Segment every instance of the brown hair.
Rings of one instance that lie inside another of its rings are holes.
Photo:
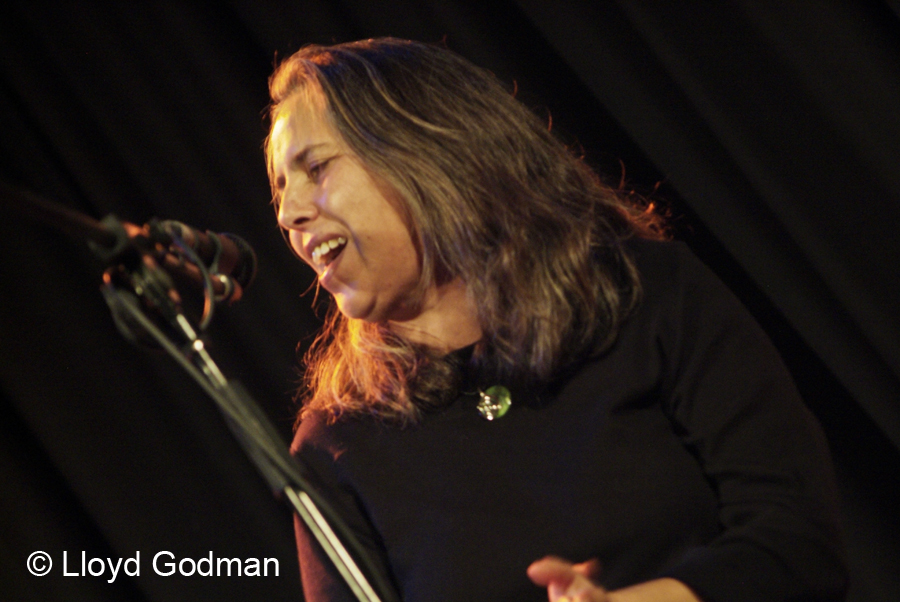
[[[483,337],[470,361],[497,374],[546,380],[589,354],[607,348],[640,295],[639,277],[621,242],[632,235],[657,236],[658,219],[650,210],[628,203],[550,133],[547,126],[503,88],[493,75],[441,47],[387,38],[329,46],[307,46],[284,61],[270,79],[272,121],[297,92],[322,95],[331,124],[368,169],[400,191],[422,258],[422,288],[459,276],[476,301]],[[372,413],[387,419],[416,420],[422,411],[443,404],[453,393],[457,369],[426,347],[410,343],[381,324],[345,319],[332,304],[325,326],[308,353],[302,413],[316,408],[332,415]],[[271,174],[269,140],[266,149]]]

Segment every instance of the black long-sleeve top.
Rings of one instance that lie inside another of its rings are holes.
[[[310,478],[330,500],[392,580],[404,601],[545,601],[547,591],[530,583],[525,572],[530,563],[551,553],[577,562],[597,557],[604,566],[599,581],[609,590],[667,575],[685,583],[706,602],[841,600],[847,583],[837,525],[835,491],[828,452],[819,427],[804,406],[773,346],[739,302],[681,243],[629,242],[642,278],[643,299],[607,354],[587,362],[554,386],[538,389],[511,383],[478,382],[477,374],[448,409],[428,415],[417,426],[401,428],[366,418],[344,419],[332,425],[316,414],[302,421],[292,448]],[[297,540],[305,592],[310,601],[352,599],[302,526],[297,526]],[[513,406],[504,417],[487,422],[476,409],[478,388],[500,383],[512,390]]]

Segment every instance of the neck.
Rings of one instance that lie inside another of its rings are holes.
[[[474,343],[483,337],[474,301],[469,296],[467,287],[459,278],[448,283],[434,288],[427,292],[423,304],[423,309],[415,316],[407,320],[390,321],[391,328],[411,341],[429,346],[443,353],[447,353]]]

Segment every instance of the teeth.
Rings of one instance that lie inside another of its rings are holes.
[[[347,240],[343,237],[339,237],[320,243],[312,252],[312,260],[316,263],[320,263],[321,258],[332,250],[337,248],[346,244]]]

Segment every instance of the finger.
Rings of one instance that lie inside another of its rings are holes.
[[[608,602],[608,598],[605,590],[599,588],[595,588],[590,590],[582,592],[576,595],[568,597],[569,602]]]
[[[602,588],[590,582],[585,577],[577,577],[570,586],[567,591],[556,596],[550,594],[549,599],[553,602],[608,602],[606,591]]]
[[[590,560],[577,564],[573,565],[572,569],[577,573],[586,577],[592,580],[598,579],[601,573],[601,563],[596,559],[590,559]]]
[[[536,584],[542,586],[547,586],[553,583],[564,589],[572,582],[578,574],[573,569],[573,564],[558,557],[548,556],[531,564],[527,569],[527,573],[530,579]]]
[[[599,586],[588,581],[584,577],[579,577],[565,594],[564,598],[570,602],[608,602],[607,594],[606,590]]]

